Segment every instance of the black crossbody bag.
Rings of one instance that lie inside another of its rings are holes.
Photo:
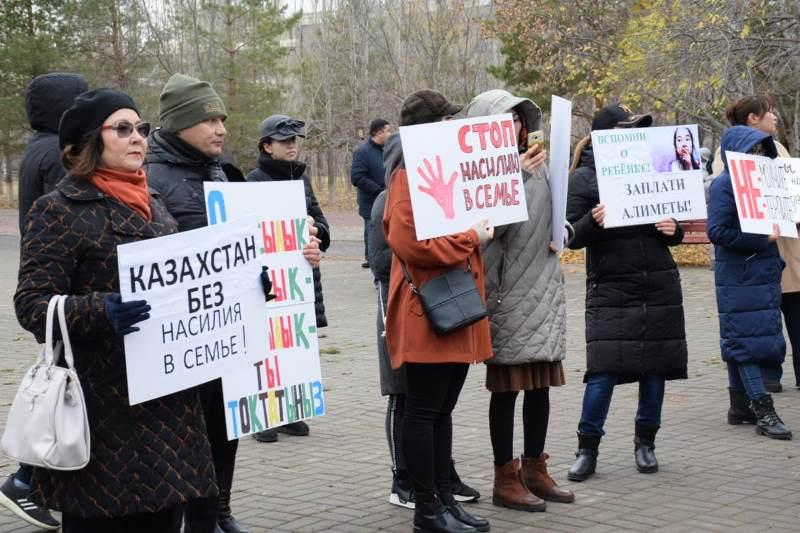
[[[459,268],[455,268],[438,277],[429,280],[419,287],[414,284],[403,261],[400,261],[404,274],[405,279],[412,292],[420,301],[427,318],[434,332],[439,335],[445,335],[474,323],[487,316],[487,310],[476,285],[471,268],[471,264],[468,258],[466,270]]]

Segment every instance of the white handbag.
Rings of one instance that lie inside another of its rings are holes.
[[[73,365],[73,356],[65,319],[64,304],[66,296],[58,295],[52,297],[48,305],[46,321],[46,340],[34,366],[26,372],[12,404],[0,445],[0,450],[6,455],[22,463],[54,470],[77,470],[87,466],[90,456],[90,434],[85,402],[81,386]],[[53,342],[53,319],[57,312],[62,341]],[[62,351],[68,368],[55,365]]]

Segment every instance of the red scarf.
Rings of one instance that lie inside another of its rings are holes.
[[[95,171],[94,175],[89,178],[90,183],[105,194],[115,199],[139,213],[148,221],[152,220],[150,205],[150,195],[148,190],[146,176],[143,170],[139,169],[135,172],[119,171],[98,167]]]

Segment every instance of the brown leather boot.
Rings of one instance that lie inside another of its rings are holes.
[[[558,487],[556,482],[548,475],[546,462],[549,457],[545,452],[540,457],[536,458],[522,457],[521,481],[529,491],[543,500],[562,503],[573,503],[575,499],[574,494],[570,491]]]
[[[492,503],[497,506],[526,511],[531,512],[546,511],[546,502],[532,494],[522,483],[520,477],[520,467],[519,460],[515,458],[501,467],[495,466],[495,476]]]

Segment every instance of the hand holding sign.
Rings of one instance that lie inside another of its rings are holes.
[[[455,182],[458,176],[458,172],[453,172],[448,183],[444,183],[444,176],[442,168],[441,158],[437,154],[436,158],[437,168],[435,172],[432,167],[430,161],[426,158],[422,160],[427,169],[427,175],[421,166],[416,169],[428,186],[426,187],[419,185],[418,189],[422,192],[431,196],[443,210],[446,218],[451,219],[455,218],[455,213],[453,205],[453,191]]]
[[[316,226],[316,224],[314,218],[309,215],[308,214],[307,219],[309,234],[312,236],[317,236],[319,232],[319,230]]]
[[[265,296],[265,301],[268,302],[276,298],[276,297],[272,292],[273,285],[269,277],[268,271],[270,267],[266,266],[262,266],[262,271],[260,277],[261,282],[263,291]]]
[[[595,208],[593,208],[591,212],[594,220],[597,224],[602,227],[604,226],[605,212],[605,206],[602,204],[598,204]]]
[[[316,237],[310,237],[310,242],[305,245],[302,251],[303,256],[313,268],[318,268],[321,261],[321,251],[319,247],[320,240]]]
[[[494,227],[488,227],[488,219],[483,219],[473,225],[471,229],[475,230],[478,235],[480,244],[485,244],[494,237]]]
[[[675,235],[677,228],[677,222],[673,219],[670,218],[659,221],[655,224],[657,230],[661,232],[665,235],[670,237]]]
[[[146,300],[138,300],[122,302],[120,293],[110,293],[104,297],[104,308],[107,319],[116,333],[121,336],[140,331],[140,327],[135,327],[134,325],[150,318],[149,312],[151,309]]]
[[[780,225],[774,222],[773,227],[773,232],[768,238],[768,242],[772,243],[777,241],[780,236],[781,232]]]

